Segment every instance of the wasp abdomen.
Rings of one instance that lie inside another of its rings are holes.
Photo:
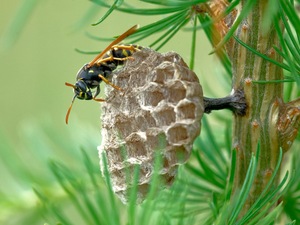
[[[103,57],[104,60],[110,58],[112,58],[112,61],[116,63],[118,65],[123,65],[124,61],[127,60],[128,57],[132,56],[134,52],[141,50],[143,48],[142,46],[130,44],[131,45],[117,45],[113,46],[111,50],[106,53]]]

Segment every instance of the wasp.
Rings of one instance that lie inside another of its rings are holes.
[[[125,61],[132,58],[133,53],[142,49],[142,47],[137,45],[118,45],[121,41],[133,33],[138,29],[138,25],[135,25],[125,32],[119,36],[112,42],[99,54],[90,62],[84,65],[78,72],[76,78],[76,82],[74,85],[66,82],[65,85],[73,88],[74,94],[70,107],[68,109],[65,120],[66,124],[68,123],[69,116],[74,102],[76,98],[83,100],[93,100],[101,102],[106,100],[97,97],[100,92],[100,84],[103,80],[107,84],[118,90],[123,90],[117,86],[112,83],[107,79],[112,73],[119,65],[123,65]]]

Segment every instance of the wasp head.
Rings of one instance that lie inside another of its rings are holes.
[[[74,88],[74,92],[75,96],[73,97],[76,97],[81,100],[89,100],[93,99],[93,95],[91,89],[92,88],[89,88],[87,84],[82,80],[78,80],[75,84],[73,88]]]

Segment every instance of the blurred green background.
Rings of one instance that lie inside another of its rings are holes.
[[[93,59],[94,55],[79,54],[75,48],[86,51],[102,51],[110,42],[102,42],[91,39],[87,33],[97,37],[111,38],[122,33],[135,24],[146,25],[162,18],[158,16],[141,16],[131,15],[114,11],[104,22],[97,26],[90,26],[108,11],[86,0],[18,0],[14,1],[6,0],[0,0],[0,28],[1,98],[0,143],[1,158],[0,163],[0,199],[5,198],[0,204],[0,224],[20,224],[22,213],[35,211],[39,202],[31,187],[41,187],[49,197],[60,203],[66,203],[62,193],[49,169],[50,159],[58,159],[62,162],[85,175],[88,173],[83,169],[80,148],[86,150],[96,166],[95,173],[100,176],[98,169],[98,155],[96,147],[100,144],[101,139],[100,126],[101,105],[97,102],[76,100],[69,119],[69,125],[65,125],[65,116],[73,95],[72,89],[64,85],[65,82],[74,83],[77,71],[86,63]],[[206,97],[221,97],[230,93],[230,80],[214,55],[208,55],[212,48],[202,30],[197,33],[195,71],[201,82]],[[191,45],[191,30],[183,29],[159,51],[161,52],[174,51],[180,54],[189,65]],[[223,141],[226,136],[230,143],[230,134],[223,122],[230,124],[231,113],[227,111],[213,113],[207,117],[211,126],[215,128],[213,133],[218,141]],[[151,37],[136,44],[147,46],[154,41],[157,36]],[[146,5],[139,1],[132,1],[137,7]],[[102,96],[105,84],[101,84]],[[204,136],[203,141],[211,141]],[[42,219],[37,223],[26,224],[41,224]],[[201,135],[205,134],[204,128]],[[109,5],[114,2],[108,1]]]
[[[72,89],[65,86],[64,81],[75,83],[76,73],[83,64],[91,60],[95,56],[76,53],[75,48],[88,51],[101,51],[109,42],[99,42],[87,37],[86,32],[101,37],[111,37],[120,34],[136,23],[142,26],[158,19],[157,17],[140,17],[138,22],[136,16],[115,12],[106,20],[98,26],[89,25],[97,20],[107,11],[90,2],[81,0],[45,1],[26,1],[36,3],[19,34],[15,22],[20,16],[20,8],[24,1],[17,1],[1,0],[1,6],[0,24],[1,44],[0,58],[1,68],[1,128],[9,136],[15,139],[20,124],[31,119],[39,119],[51,121],[60,129],[65,129],[65,115],[73,96]],[[72,111],[67,129],[72,129],[77,120],[84,124],[90,124],[95,127],[99,127],[99,105],[92,101],[76,101]],[[216,68],[212,60],[215,56],[207,56],[211,48],[203,34],[203,37],[198,37],[197,48],[201,54],[201,59],[196,62],[195,69],[200,78],[204,74],[210,74],[210,80],[214,83],[214,78],[211,74],[216,72]],[[191,35],[191,31],[181,32],[163,48],[161,52],[173,50],[182,55],[185,60],[189,63],[189,57]],[[149,38],[139,45],[147,46],[153,39]],[[17,38],[13,44],[10,35]],[[230,90],[221,90],[221,93],[229,93]],[[102,84],[101,88],[103,93],[104,85]],[[215,89],[214,94],[218,95]]]

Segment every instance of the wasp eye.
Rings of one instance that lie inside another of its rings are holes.
[[[77,96],[78,99],[85,100],[89,100],[93,98],[92,95],[91,89],[88,86],[83,80],[80,80],[76,82],[75,86],[74,91]]]
[[[75,85],[79,91],[80,90],[82,92],[86,92],[88,88],[86,83],[82,80],[78,80],[80,81],[77,81]]]

